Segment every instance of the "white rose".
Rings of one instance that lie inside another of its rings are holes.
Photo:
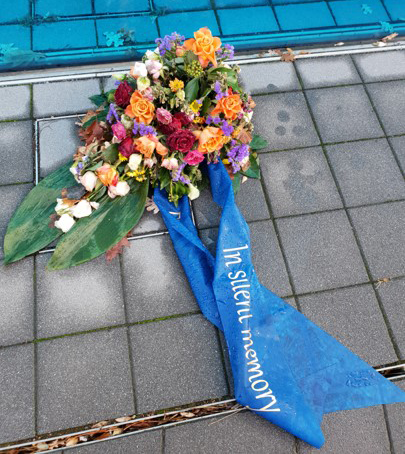
[[[146,68],[148,73],[152,75],[154,79],[155,78],[158,78],[160,74],[160,70],[162,69],[162,63],[156,60],[146,60],[145,63]]]
[[[150,81],[148,77],[139,77],[137,80],[137,87],[141,92],[150,86]]]
[[[145,54],[147,60],[158,60],[160,59],[159,54],[159,48],[156,48],[155,51],[147,50]]]
[[[135,63],[131,70],[131,75],[137,78],[138,77],[146,77],[148,73],[147,69],[145,64],[141,62],[135,62]]]
[[[76,218],[81,218],[89,216],[91,214],[92,210],[90,203],[86,200],[81,200],[81,201],[72,207],[71,210],[72,215]]]
[[[79,177],[80,183],[85,187],[86,191],[90,192],[95,188],[97,180],[97,177],[95,173],[91,171],[87,171],[83,176]]]
[[[99,208],[100,204],[97,202],[91,201],[90,204],[93,209],[97,210]]]
[[[142,155],[138,153],[133,153],[130,157],[128,163],[129,168],[133,171],[137,170],[142,160]]]
[[[127,195],[130,190],[130,187],[126,181],[119,181],[116,186],[114,186],[110,185],[108,189],[108,194],[111,198],[115,198],[117,196],[122,196],[120,197]]]
[[[65,233],[69,231],[73,226],[75,223],[75,219],[74,221],[73,217],[68,214],[63,214],[60,218],[59,220],[55,221],[55,227],[59,228],[60,229]]]
[[[198,188],[191,184],[189,184],[189,191],[188,196],[190,200],[193,200],[199,197],[200,193],[200,192],[198,189]]]

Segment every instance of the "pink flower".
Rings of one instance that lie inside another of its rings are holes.
[[[197,165],[204,160],[204,154],[196,150],[192,150],[188,152],[184,158],[184,160],[187,164],[192,165],[192,166]]]
[[[149,74],[151,74],[154,79],[159,78],[160,74],[160,71],[163,65],[159,61],[155,60],[146,60],[145,64],[146,66],[146,68]]]
[[[177,170],[179,166],[178,160],[176,158],[172,157],[173,158],[165,158],[162,162],[162,167],[164,167],[169,170]]]
[[[171,113],[167,110],[163,108],[158,108],[156,111],[156,117],[158,121],[159,122],[166,125],[170,124],[172,121],[172,117]]]
[[[126,130],[123,124],[119,122],[112,125],[112,130],[115,137],[120,141],[125,139],[126,137]]]
[[[152,89],[153,88],[149,87],[144,90],[143,90],[142,94],[145,99],[152,102],[154,99],[153,92],[152,94]]]

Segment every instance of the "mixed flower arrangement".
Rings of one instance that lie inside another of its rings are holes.
[[[69,169],[75,180],[86,191],[78,198],[71,198],[65,193],[57,197],[52,226],[65,233],[77,230],[81,224],[87,225],[82,218],[104,219],[102,215],[94,216],[97,212],[109,209],[112,201],[130,197],[137,202],[137,216],[132,218],[133,223],[127,231],[132,229],[142,214],[149,189],[157,187],[166,190],[170,201],[176,205],[181,197],[187,196],[192,200],[199,196],[200,190],[208,184],[203,169],[204,165],[223,161],[237,191],[244,177],[259,178],[260,174],[256,150],[265,146],[266,142],[253,134],[252,115],[255,104],[250,95],[241,88],[238,81],[239,66],[226,63],[234,57],[234,48],[226,44],[222,46],[220,39],[213,36],[208,28],[202,28],[194,33],[194,38],[185,40],[177,32],[156,40],[157,48],[153,51],[147,51],[141,61],[135,63],[129,74],[115,74],[115,89],[90,97],[97,109],[88,112],[81,120],[79,134],[84,144],[77,149]],[[52,183],[53,187],[61,184],[66,177]],[[129,202],[121,209],[130,210]],[[39,184],[45,186],[50,176]]]

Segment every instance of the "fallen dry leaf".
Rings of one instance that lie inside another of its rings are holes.
[[[66,443],[67,448],[69,446],[74,446],[79,443],[79,438],[78,436],[74,436],[74,437],[69,438]]]
[[[124,417],[116,418],[115,421],[120,423],[122,422],[126,422],[131,420],[132,418],[128,416],[126,417]]]
[[[120,254],[122,254],[124,247],[130,247],[130,243],[128,239],[128,235],[129,236],[131,232],[130,232],[124,237],[110,249],[106,252],[106,261],[111,262],[114,258]]]
[[[393,39],[398,36],[398,33],[393,33],[391,34],[386,36],[381,39],[382,40],[380,41],[387,42]]]
[[[117,428],[113,430],[112,434],[113,436],[122,434],[123,433],[123,429],[121,428]]]
[[[108,425],[108,421],[104,421],[106,420],[102,421],[101,421],[97,423],[90,427],[95,428],[100,428],[106,425]]]
[[[186,417],[186,418],[190,418],[195,417],[195,414],[191,412],[180,412],[180,415]]]
[[[152,198],[147,197],[145,205],[146,210],[150,212],[151,211],[153,211],[153,214],[157,214],[160,211],[158,207],[155,203],[152,196]]]

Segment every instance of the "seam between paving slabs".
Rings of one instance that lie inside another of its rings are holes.
[[[405,178],[405,174],[403,170],[402,169],[400,162],[396,153],[390,141],[386,131],[385,126],[379,115],[378,111],[370,94],[368,88],[368,84],[365,83],[363,78],[354,59],[353,59],[351,55],[350,57],[357,71],[358,72],[367,96],[375,114],[386,139],[389,145],[391,151],[398,167],[403,177]]]
[[[128,348],[129,363],[131,379],[132,387],[133,398],[134,410],[137,414],[138,410],[136,392],[136,381],[133,361],[132,350],[132,346],[130,338],[129,327],[127,326],[126,329],[126,333]],[[125,289],[125,283],[124,268],[122,254],[119,254],[119,264],[121,284],[121,290],[123,299],[124,307],[124,313],[126,325],[128,324],[128,320],[129,320],[128,316],[127,297]]]
[[[392,431],[390,426],[388,414],[387,410],[386,405],[382,405],[383,409],[383,413],[387,431],[389,442],[391,454],[396,454],[393,441]]]
[[[345,212],[351,228],[359,251],[369,280],[372,283],[372,275],[369,266],[353,221],[346,203],[344,196],[337,179],[335,172],[331,163],[324,144],[317,124],[305,91],[304,92],[304,97],[321,145],[322,150],[330,171],[334,180],[337,189],[343,205],[343,208]],[[373,286],[373,290],[381,312],[397,358],[400,359],[401,357],[400,351],[391,326],[381,299],[374,285]],[[302,87],[302,81],[299,74],[297,74],[299,81]]]

